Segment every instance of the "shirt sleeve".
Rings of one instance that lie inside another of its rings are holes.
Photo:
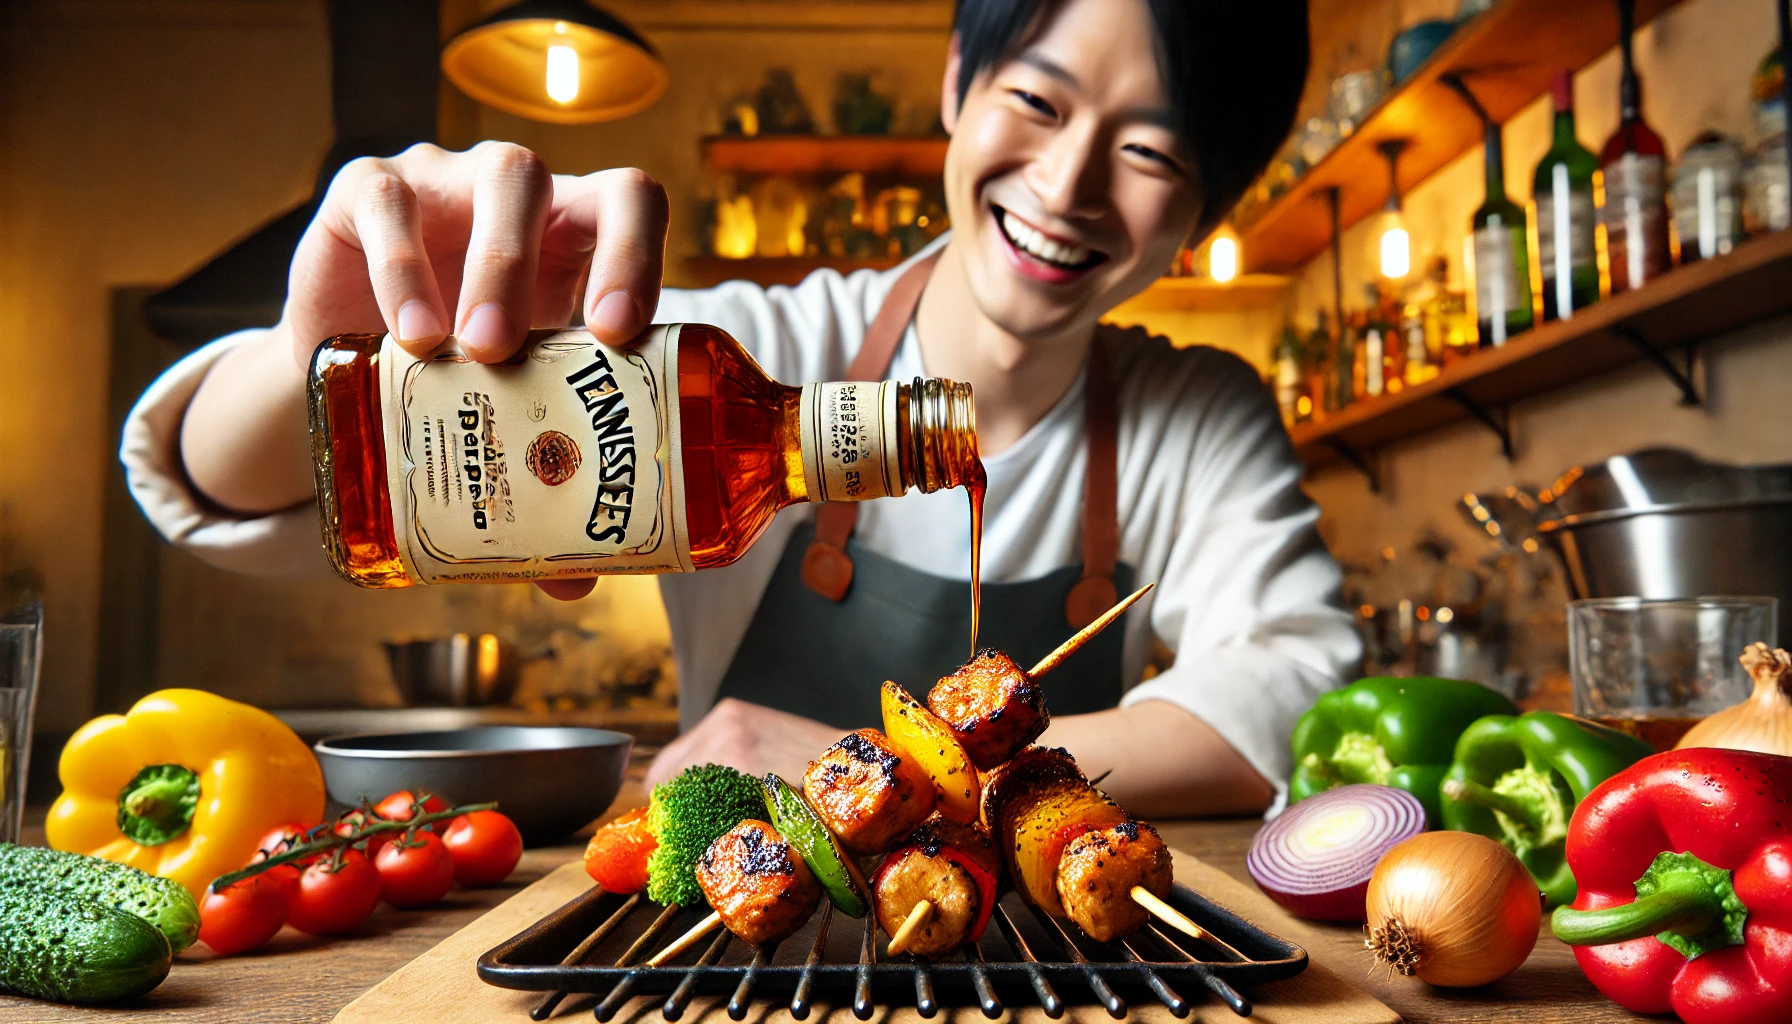
[[[1189,461],[1167,531],[1170,539],[1151,613],[1151,630],[1175,651],[1172,666],[1126,693],[1123,707],[1149,700],[1168,700],[1205,720],[1276,788],[1279,811],[1293,767],[1289,739],[1297,719],[1361,657],[1360,640],[1341,602],[1341,573],[1317,532],[1318,509],[1299,487],[1302,469],[1268,393],[1248,366],[1237,358],[1211,351],[1180,383],[1173,373],[1144,389],[1179,387],[1185,392],[1161,434],[1189,431],[1189,446],[1162,445],[1158,451],[1189,451]]]
[[[153,526],[170,542],[221,569],[263,575],[310,577],[329,576],[331,571],[321,545],[317,508],[313,502],[264,516],[238,518],[212,505],[193,488],[185,473],[179,450],[179,437],[186,410],[208,371],[229,350],[264,333],[260,328],[227,335],[195,351],[166,370],[144,393],[125,419],[119,452],[129,491]]]

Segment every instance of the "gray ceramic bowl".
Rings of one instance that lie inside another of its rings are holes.
[[[516,823],[527,845],[545,845],[567,837],[603,813],[620,788],[633,743],[632,736],[604,729],[554,726],[480,726],[458,730],[337,736],[321,740],[314,745],[332,801],[351,806],[365,799],[377,801],[393,791],[424,789],[459,805],[497,800],[500,810]]]

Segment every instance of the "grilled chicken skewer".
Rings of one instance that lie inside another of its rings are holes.
[[[951,952],[968,941],[976,941],[983,933],[997,898],[998,856],[987,833],[980,827],[947,821],[936,816],[911,833],[903,846],[889,855],[879,867],[872,882],[873,900],[880,925],[892,936],[888,953],[909,952],[918,956],[936,956]]]
[[[936,794],[933,782],[913,757],[905,757],[883,732],[863,728],[847,735],[811,763],[803,778],[803,794],[811,808],[851,855],[862,856],[881,854],[927,818],[934,809]]]
[[[767,822],[747,819],[712,843],[695,866],[696,878],[714,912],[647,962],[649,966],[660,966],[721,925],[740,938],[754,944],[777,943],[799,929],[817,907],[822,889],[798,852]]]

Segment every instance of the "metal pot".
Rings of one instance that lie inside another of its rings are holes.
[[[440,639],[387,641],[383,644],[389,659],[396,684],[407,705],[469,707],[503,704],[509,699],[516,686],[520,663],[516,648],[494,635],[457,633]]]
[[[1539,531],[1561,555],[1576,597],[1692,598],[1708,594],[1778,597],[1782,608],[1792,608],[1792,464],[1744,467],[1708,462],[1686,452],[1672,449],[1650,449],[1571,470],[1540,496],[1544,503]]]

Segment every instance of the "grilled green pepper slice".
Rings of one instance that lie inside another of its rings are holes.
[[[807,804],[803,796],[778,775],[770,772],[762,780],[767,808],[775,828],[800,854],[835,907],[851,917],[862,918],[868,911],[867,884],[855,863],[839,844],[837,839]]]

